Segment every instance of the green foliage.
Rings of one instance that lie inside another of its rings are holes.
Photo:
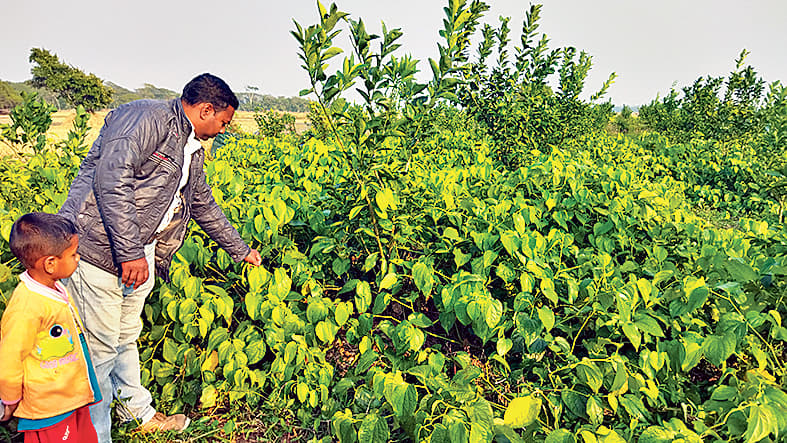
[[[33,76],[32,85],[36,87],[44,87],[56,93],[72,107],[82,106],[89,111],[107,107],[112,102],[112,89],[104,85],[101,79],[93,74],[86,74],[79,69],[61,62],[57,56],[42,48],[32,48],[29,60],[36,65],[31,69]]]
[[[314,137],[320,140],[325,140],[331,132],[330,123],[321,105],[317,102],[311,101],[309,104],[309,111],[307,117],[309,123],[306,136]]]
[[[42,99],[48,103],[57,107],[57,109],[63,109],[67,107],[65,100],[61,99],[53,92],[47,89],[33,86],[32,85],[30,80],[23,82],[7,82],[20,96],[24,93],[30,94],[35,93]]]
[[[401,46],[398,41],[402,34],[399,28],[389,29],[383,22],[381,35],[369,34],[362,19],[355,20],[332,5],[329,11],[319,4],[321,23],[304,28],[296,22],[296,30],[291,32],[300,45],[302,66],[309,74],[311,88],[301,91],[302,95],[315,94],[323,116],[332,136],[339,136],[340,144],[348,143],[347,151],[362,171],[371,167],[370,159],[379,157],[375,152],[386,138],[395,137],[406,143],[397,158],[406,160],[425,138],[436,129],[429,118],[437,105],[445,101],[455,101],[459,73],[463,67],[470,38],[482,14],[489,7],[479,0],[469,2],[454,0],[445,8],[446,18],[441,34],[446,43],[439,43],[440,59],[428,60],[434,77],[425,85],[414,80],[418,61],[408,56],[397,57],[395,53]],[[335,27],[341,20],[347,23],[351,32],[352,53],[342,61],[340,70],[332,75],[327,75],[328,61],[345,51],[333,45],[333,40],[342,32]],[[340,95],[357,84],[356,90],[363,99],[363,106],[352,106]]]
[[[275,137],[280,138],[286,135],[293,135],[296,133],[295,128],[295,117],[289,113],[269,110],[267,111],[258,111],[254,113],[254,118],[259,130],[259,135],[266,137]]]
[[[498,157],[511,168],[519,167],[533,151],[549,152],[552,147],[559,147],[579,135],[597,132],[606,127],[612,108],[611,103],[594,104],[605,92],[616,76],[613,72],[601,89],[586,102],[580,98],[591,64],[591,57],[583,51],[578,54],[573,47],[549,50],[547,37],[543,33],[539,39],[537,33],[541,5],[532,5],[526,13],[520,41],[521,46],[514,48],[515,55],[512,60],[509,54],[509,18],[501,18],[498,30],[486,24],[482,32],[483,39],[478,46],[479,57],[463,71],[464,82],[459,89],[460,102],[470,115],[474,117],[495,143]],[[496,51],[499,57],[492,68],[487,60]],[[550,84],[553,74],[558,76],[557,87],[554,91]]]
[[[538,435],[564,439],[571,435],[626,441],[641,433],[651,438],[727,438],[751,427],[751,433],[774,432],[780,390],[771,380],[782,375],[779,295],[785,290],[783,232],[751,219],[737,231],[712,228],[693,214],[684,196],[685,184],[653,175],[658,160],[646,156],[647,148],[627,141],[600,138],[569,153],[540,156],[513,173],[492,162],[488,147],[479,147],[472,158],[465,151],[442,150],[414,155],[410,172],[389,182],[392,190],[375,193],[372,204],[397,224],[380,230],[389,264],[382,270],[379,251],[365,247],[377,242],[363,196],[356,193],[352,170],[337,144],[311,140],[301,147],[270,141],[240,140],[221,149],[207,170],[217,197],[245,238],[258,243],[265,256],[266,267],[239,269],[195,228],[173,267],[173,282],[160,288],[146,313],[150,327],[142,342],[161,351],[144,351],[146,377],[175,410],[197,403],[196,390],[205,406],[230,401],[257,402],[272,396],[288,400],[305,427],[317,426],[318,435],[332,434],[342,441],[402,440],[490,441],[496,434],[513,440]],[[201,390],[189,384],[176,389],[175,379],[193,380],[201,369]],[[694,420],[686,422],[679,403],[689,401]],[[469,353],[456,344],[468,339],[476,350]],[[500,405],[500,390],[517,393]],[[318,428],[324,420],[330,420],[330,429]],[[734,379],[743,385],[724,389]]]
[[[682,88],[682,95],[674,89],[660,101],[656,99],[649,104],[641,107],[639,111],[641,120],[652,129],[668,137],[675,142],[686,142],[693,139],[715,140],[725,142],[740,140],[746,141],[758,138],[763,126],[760,110],[765,83],[751,66],[744,66],[745,58],[749,53],[744,49],[736,61],[735,70],[726,77],[700,77],[691,85]]]
[[[624,105],[620,112],[613,116],[607,127],[607,131],[612,134],[640,135],[644,130],[644,129],[640,119],[634,115],[632,109],[626,105]]]
[[[761,116],[764,126],[764,132],[759,142],[757,163],[760,167],[760,171],[758,183],[763,191],[774,198],[779,202],[779,223],[784,221],[784,210],[787,203],[787,157],[785,153],[787,149],[787,88],[777,81],[770,85],[770,89],[766,99],[766,103],[761,110]]]
[[[689,185],[686,193],[697,209],[720,213],[723,218],[734,220],[741,217],[758,216],[764,212],[778,215],[771,221],[782,223],[787,194],[787,160],[783,135],[787,118],[787,94],[778,81],[771,85],[764,106],[757,112],[764,128],[757,134],[729,141],[711,140],[695,140],[690,143],[673,144],[664,135],[641,135],[638,142],[651,148],[650,154],[662,164],[655,170],[665,172]]]
[[[38,155],[44,149],[46,142],[46,132],[52,124],[51,114],[55,111],[54,107],[41,100],[36,93],[23,94],[23,102],[14,108],[10,114],[12,123],[0,125],[0,140],[12,147],[20,155],[27,150],[31,150]]]
[[[51,114],[55,109],[41,100],[34,94],[24,94],[24,102],[11,112],[12,124],[0,126],[2,133],[0,140],[11,146],[15,154],[0,157],[0,175],[4,183],[0,190],[0,234],[2,234],[0,260],[0,286],[5,294],[0,301],[0,308],[5,306],[5,299],[13,288],[4,286],[12,281],[10,269],[19,266],[9,250],[7,243],[12,223],[21,215],[35,211],[56,212],[65,200],[69,187],[88,148],[85,139],[88,129],[89,114],[79,106],[72,128],[68,134],[67,139],[55,144],[46,141],[45,133],[51,123]]]
[[[0,109],[11,109],[17,106],[22,102],[22,98],[20,94],[8,83],[4,81],[0,80]]]
[[[145,307],[140,345],[143,383],[151,389],[161,411],[209,412],[232,405],[287,411],[295,423],[317,439],[351,442],[384,441],[483,442],[759,441],[778,438],[787,431],[785,381],[787,232],[780,222],[778,195],[758,189],[760,151],[776,152],[783,142],[785,92],[777,85],[770,90],[769,137],[756,144],[703,142],[676,144],[657,134],[614,137],[591,131],[582,137],[556,122],[554,135],[566,131],[559,148],[517,155],[515,170],[483,123],[450,105],[472,66],[466,63],[466,47],[485,5],[451,0],[447,5],[439,60],[431,60],[434,79],[420,86],[411,76],[413,61],[393,56],[399,31],[383,26],[382,36],[369,35],[361,20],[319,4],[320,23],[295,29],[322,135],[294,144],[285,138],[229,137],[205,166],[214,197],[243,238],[263,254],[262,267],[236,264],[194,223],[172,265],[170,282],[159,282]],[[73,176],[77,162],[58,164],[59,174],[44,172],[62,147],[52,147],[30,167],[10,162],[0,176],[21,192],[2,194],[3,229],[14,210],[56,207],[66,184],[41,179]],[[552,94],[577,98],[589,63],[581,58],[559,66],[561,88]],[[332,45],[341,24],[350,29],[352,50],[335,74],[327,73],[329,61],[341,51]],[[708,207],[735,211],[738,218],[724,227],[698,216]],[[340,95],[357,83],[365,103],[352,107]],[[533,34],[536,10],[530,9],[526,35]]]

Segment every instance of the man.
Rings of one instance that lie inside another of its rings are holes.
[[[111,441],[110,403],[114,395],[120,401],[116,411],[123,421],[138,420],[141,431],[182,430],[188,426],[188,418],[181,414],[166,416],[153,408],[151,394],[141,385],[139,356],[136,343],[142,328],[141,315],[146,298],[154,286],[154,273],[167,280],[172,257],[183,242],[191,218],[237,262],[243,260],[257,266],[261,263],[260,253],[246,245],[213,199],[203,171],[204,151],[198,140],[207,140],[223,132],[233,117],[238,99],[223,80],[210,74],[201,74],[185,85],[181,98],[170,101],[140,100],[121,106],[108,114],[99,135],[84,160],[59,213],[75,222],[80,239],[79,252],[82,258],[77,270],[66,283],[83,315],[90,349],[104,401],[90,410],[101,443]]]

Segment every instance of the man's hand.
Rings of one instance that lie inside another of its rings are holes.
[[[252,249],[248,255],[244,258],[244,261],[253,265],[257,266],[261,265],[261,256],[259,252],[255,249]]]
[[[11,419],[15,410],[17,409],[18,403],[14,403],[16,404],[8,405],[4,405],[4,412],[2,418],[0,418],[0,421],[7,421]]]
[[[121,263],[122,273],[121,280],[122,284],[129,287],[133,286],[133,289],[136,289],[144,283],[149,278],[148,265],[147,260],[143,257],[138,259]]]

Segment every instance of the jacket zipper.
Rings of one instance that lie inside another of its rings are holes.
[[[77,314],[76,314],[72,305],[70,296],[69,294],[69,299],[66,303],[68,307],[76,330],[77,330],[78,334],[79,347],[84,355],[85,351],[89,352],[89,349],[87,345],[87,338],[84,333],[84,330],[80,326]],[[90,370],[88,367],[88,361],[87,356],[83,355],[84,368],[85,368],[88,385],[91,391],[92,397],[91,403],[94,403],[96,399],[96,394],[93,388],[92,383],[90,377]],[[82,342],[79,338],[80,335],[85,338],[85,349],[82,349]]]

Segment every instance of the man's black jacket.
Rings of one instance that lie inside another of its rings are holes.
[[[72,183],[68,196],[59,213],[76,223],[80,239],[78,251],[83,260],[118,276],[121,263],[144,257],[144,245],[156,240],[156,274],[167,280],[172,257],[183,242],[188,222],[192,218],[236,261],[241,261],[251,252],[216,203],[207,184],[203,167],[204,149],[197,150],[192,156],[188,181],[181,193],[182,205],[175,213],[172,221],[160,234],[156,231],[172,201],[181,178],[185,146],[192,129],[179,98],[169,101],[141,100],[122,105],[108,114],[100,133],[81,165],[78,175]]]

